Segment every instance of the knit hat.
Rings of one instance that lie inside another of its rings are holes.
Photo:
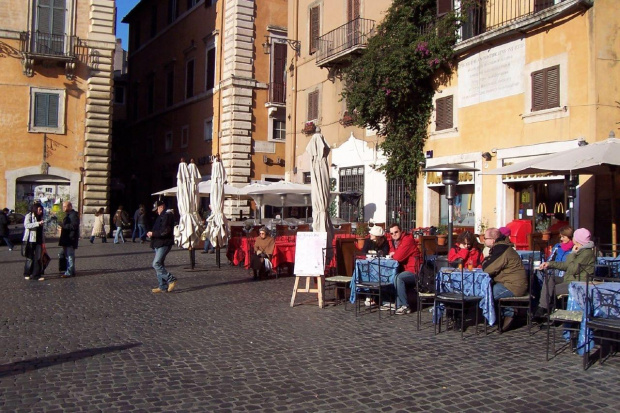
[[[506,227],[500,227],[499,230],[501,234],[505,237],[510,237],[511,233],[511,232],[510,228]]]
[[[579,228],[574,232],[573,237],[573,241],[583,245],[591,241],[591,235],[590,231],[584,228]]]
[[[267,235],[269,232],[267,228],[268,227],[263,226],[259,229],[259,233],[261,232],[265,232]]]
[[[383,228],[377,225],[375,225],[369,230],[370,235],[375,235],[373,236],[381,237],[385,235]]]

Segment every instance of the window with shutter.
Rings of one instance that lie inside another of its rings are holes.
[[[178,1],[176,0],[168,0],[168,22],[169,24],[173,22],[177,19],[178,15]]]
[[[173,105],[174,101],[174,72],[175,71],[171,70],[166,74],[166,106],[169,107]]]
[[[310,121],[318,119],[319,105],[319,92],[320,91],[316,90],[308,94],[308,105],[307,120]]]
[[[215,80],[215,76],[216,70],[215,72],[216,63],[215,58],[216,58],[215,54],[216,50],[214,45],[207,50],[206,59],[206,81],[205,83],[207,91],[214,88]]]
[[[188,99],[194,96],[194,60],[191,60],[187,62],[186,69],[186,99]]]
[[[286,69],[287,45],[284,43],[274,43],[273,63],[272,74],[272,79],[270,87],[270,101],[276,103],[285,103],[286,87],[286,77],[285,73]]]
[[[547,68],[531,73],[531,78],[532,112],[538,111],[546,109],[555,108],[560,106],[560,69],[558,65]]]
[[[453,128],[453,96],[448,96],[436,100],[436,131],[442,130],[449,129]]]
[[[351,21],[359,17],[360,17],[360,0],[347,0],[347,21]]]
[[[310,35],[309,44],[309,53],[312,54],[316,52],[318,48],[318,38],[320,34],[320,6],[315,6],[310,9],[310,30],[309,37]]]
[[[437,15],[440,16],[449,12],[453,10],[453,0],[437,0]]]
[[[30,94],[31,104],[29,128],[30,132],[64,133],[64,91],[36,88],[31,88]]]
[[[65,32],[66,0],[38,0],[36,10],[36,32],[34,36],[34,49],[36,53],[51,55],[63,55],[65,44]]]

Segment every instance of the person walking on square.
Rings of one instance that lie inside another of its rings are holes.
[[[95,212],[95,219],[92,232],[91,233],[90,242],[93,243],[95,238],[98,237],[102,239],[102,243],[107,243],[107,234],[105,230],[104,212],[104,208],[101,208]]]
[[[14,247],[9,238],[10,232],[8,225],[9,223],[8,215],[9,211],[8,208],[4,208],[0,213],[0,235],[4,240],[7,246],[9,251],[12,251]]]
[[[145,208],[142,206],[140,207],[137,222],[139,233],[139,238],[141,243],[144,243],[146,238],[146,224],[147,220]]]
[[[133,217],[134,229],[133,227],[132,238],[132,242],[135,243],[136,241],[136,237],[141,238],[139,234],[140,234],[140,231],[138,223],[141,209],[142,210],[144,210],[144,205],[142,204],[141,203],[134,213]]]
[[[61,277],[64,278],[75,276],[75,251],[78,247],[79,237],[79,230],[80,220],[77,212],[72,207],[72,203],[69,201],[65,201],[62,206],[63,210],[66,214],[61,225],[61,232],[59,241],[59,245],[63,248],[64,255],[67,260],[67,268],[65,272]]]
[[[157,293],[170,292],[176,287],[177,280],[164,266],[165,259],[174,244],[173,223],[174,218],[171,213],[167,213],[164,202],[157,200],[154,205],[154,210],[158,215],[154,223],[152,230],[146,234],[151,240],[151,248],[155,250],[155,255],[152,266],[155,270],[159,284],[157,288],[152,288],[152,293],[157,294]]]
[[[44,281],[42,274],[44,269],[41,260],[43,253],[44,233],[43,229],[44,221],[44,211],[41,203],[34,203],[30,212],[25,216],[24,223],[25,230],[22,242],[26,243],[25,248],[25,253],[26,261],[24,269],[24,278],[27,280],[37,280]]]
[[[114,239],[114,243],[117,244],[119,243],[119,238],[124,244],[125,242],[123,231],[123,227],[129,223],[129,219],[127,215],[126,211],[123,210],[123,206],[121,204],[117,210],[114,217],[114,223],[117,229]]]

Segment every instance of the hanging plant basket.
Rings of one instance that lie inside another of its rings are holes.
[[[316,126],[314,123],[310,122],[306,123],[303,129],[303,133],[308,134],[313,134],[316,130]]]
[[[345,112],[339,122],[342,126],[347,127],[353,125],[355,121],[355,117],[347,112]]]

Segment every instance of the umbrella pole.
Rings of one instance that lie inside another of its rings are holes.
[[[218,268],[221,268],[220,252],[221,250],[219,243],[219,235],[216,241],[216,264]]]
[[[615,171],[612,171],[611,178],[611,207],[612,229],[612,240],[611,238],[613,256],[616,257],[617,255],[617,228],[615,208],[615,197],[616,199],[615,190],[616,190],[615,179],[616,176]]]

